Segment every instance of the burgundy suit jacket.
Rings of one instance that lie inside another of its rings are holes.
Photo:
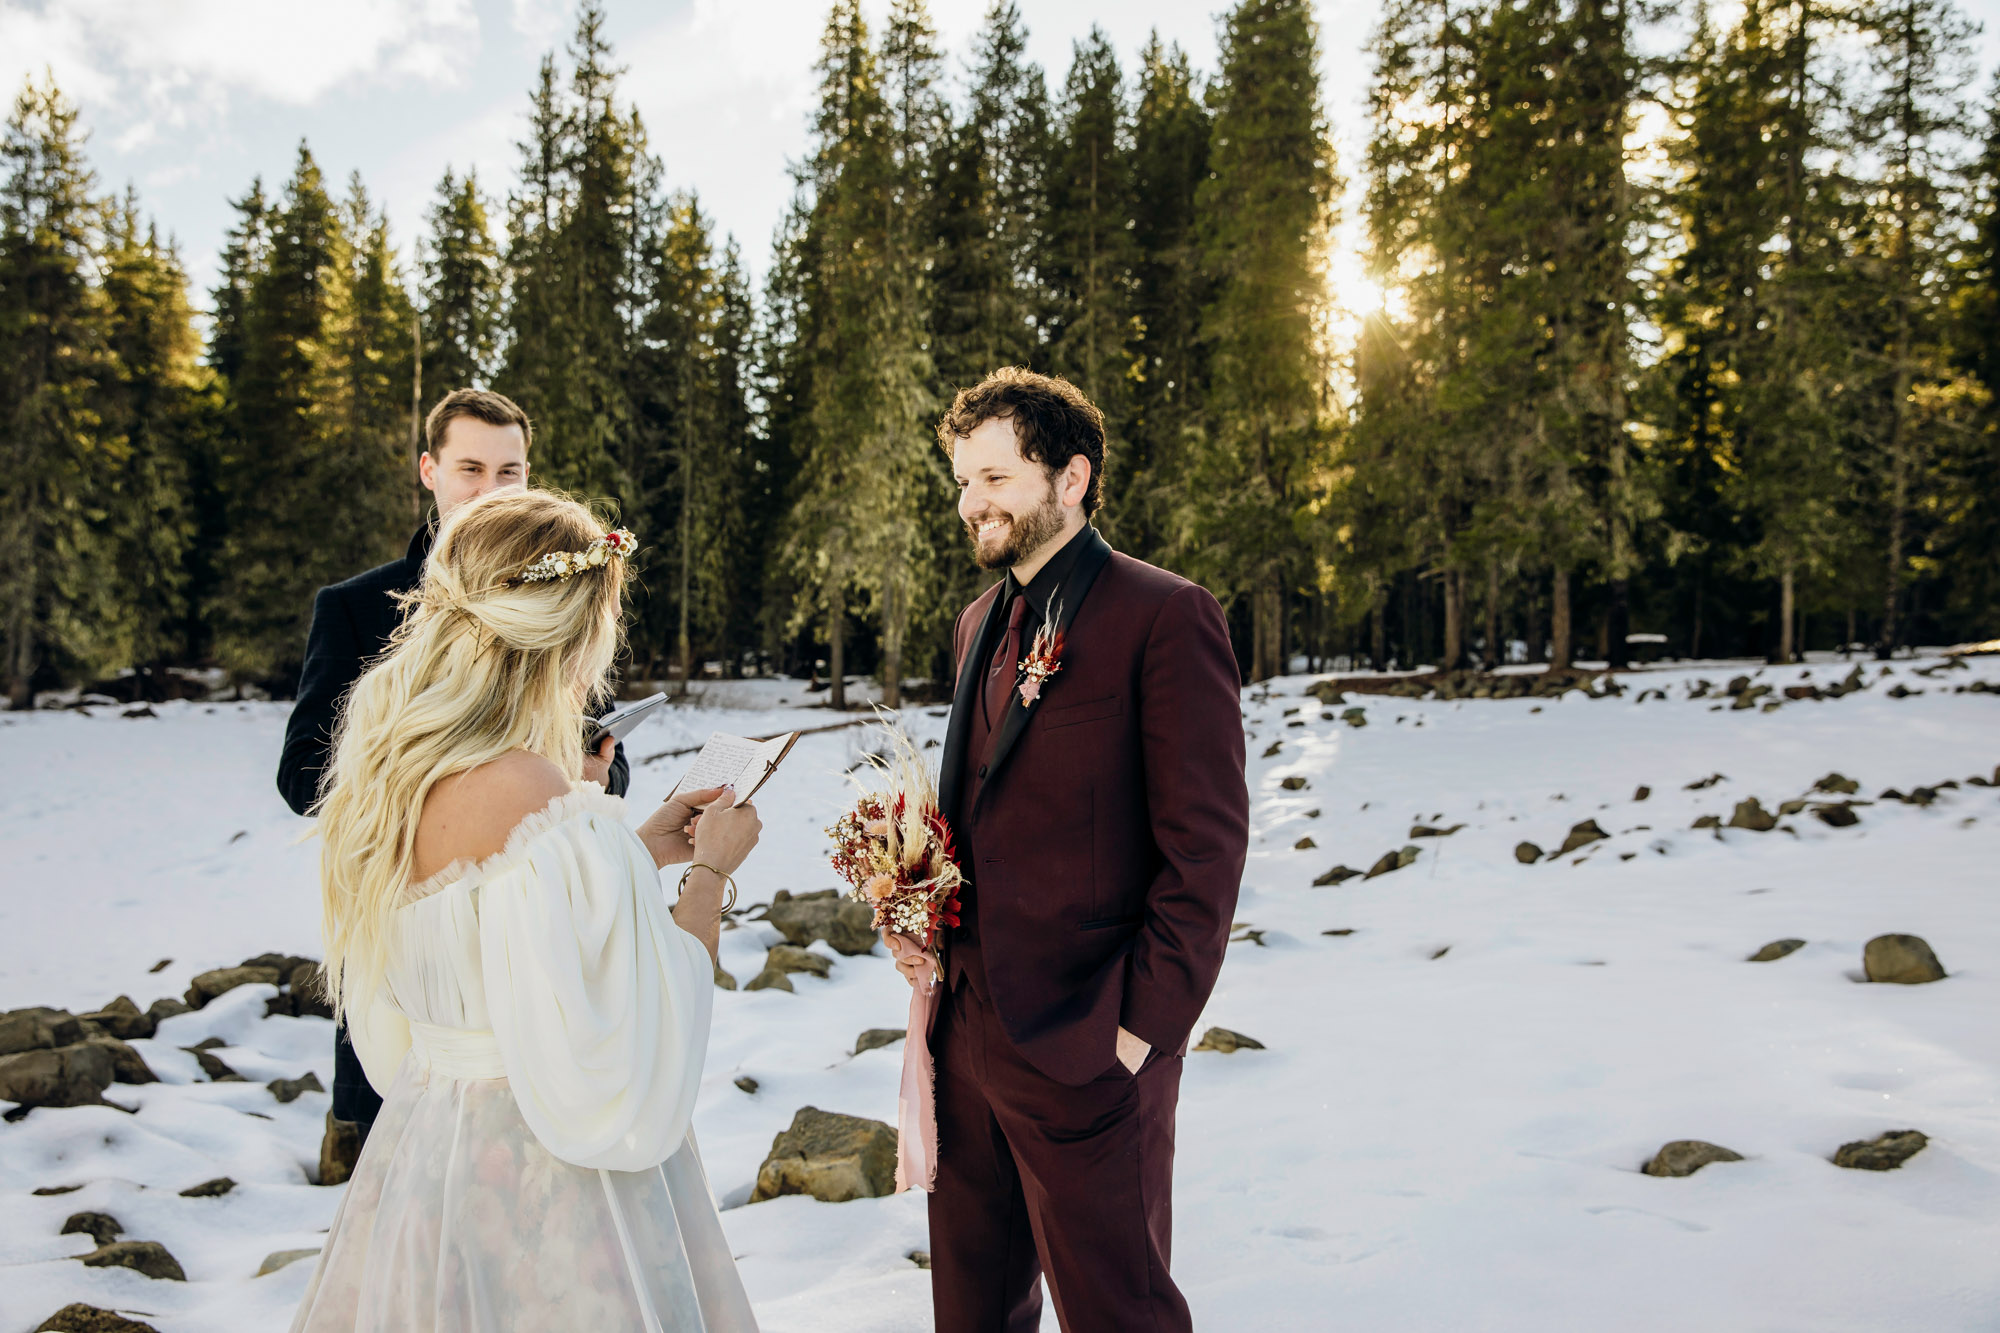
[[[1246,855],[1248,806],[1239,671],[1220,606],[1201,586],[1114,551],[1093,533],[1059,595],[1065,638],[1060,668],[1031,707],[1014,696],[991,732],[976,799],[965,810],[967,719],[977,703],[983,665],[1006,629],[997,614],[998,584],[960,613],[953,639],[959,679],[939,777],[942,811],[954,827],[968,827],[977,864],[969,867],[989,998],[1007,1034],[1031,1064],[1060,1083],[1080,1087],[1111,1067],[1120,1025],[1161,1051],[1181,1050],[1215,984],[1226,949]]]

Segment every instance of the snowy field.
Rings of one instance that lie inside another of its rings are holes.
[[[2000,790],[1965,783],[2000,764],[2000,698],[1962,687],[2000,679],[2000,660],[1920,676],[1936,659],[1867,668],[1868,689],[1834,700],[1735,710],[1689,688],[1744,673],[1772,686],[1838,681],[1846,663],[1764,670],[1730,663],[1631,674],[1623,698],[1441,702],[1358,696],[1327,712],[1291,677],[1246,694],[1253,844],[1233,947],[1204,1021],[1255,1037],[1266,1050],[1190,1054],[1180,1108],[1175,1269],[1203,1330],[1492,1331],[1994,1330],[2000,1314]],[[312,1185],[326,1095],[279,1104],[263,1083],[312,1071],[331,1086],[331,1024],[262,1014],[272,987],[246,986],[134,1043],[162,1082],[110,1090],[129,1108],[40,1109],[0,1125],[0,1333],[24,1333],[71,1300],[117,1309],[166,1333],[267,1333],[285,1328],[311,1263],[253,1276],[272,1251],[316,1248],[341,1191]],[[181,703],[129,720],[118,709],[0,716],[0,1010],[178,996],[195,973],[268,951],[318,956],[314,845],[272,787],[285,706]],[[803,1105],[893,1121],[900,1047],[849,1054],[863,1029],[901,1026],[907,991],[879,950],[779,991],[721,993],[696,1129],[752,1299],[767,1333],[928,1330],[928,1275],[906,1257],[928,1246],[921,1195],[826,1205],[801,1196],[744,1204],[771,1140]],[[845,772],[878,737],[861,726],[806,737],[759,800],[766,840],[740,876],[748,899],[832,887],[822,832],[850,798]],[[663,796],[711,729],[758,735],[837,722],[790,681],[724,688],[634,734],[633,820]],[[1801,811],[1768,832],[1690,827],[1752,795],[1773,812],[1833,770],[1859,780],[1858,825],[1836,829]],[[83,1209],[114,1214],[128,1239],[162,1241],[187,1271],[185,1284],[74,1262],[93,1242],[57,1231]],[[1919,987],[1860,984],[1863,943],[1886,931],[1924,936],[1952,975]],[[1930,1145],[1890,1173],[1841,1169],[1828,1160],[1844,1142],[1921,1129]],[[1651,1178],[1638,1169],[1665,1141],[1707,1139],[1743,1155],[1685,1178]],[[752,922],[723,935],[722,966],[747,982],[777,932]],[[1521,864],[1517,842],[1554,850],[1586,818],[1611,836],[1560,860]],[[209,1036],[248,1082],[206,1082],[188,1047]],[[1312,887],[1334,865],[1363,870],[1408,845],[1416,859],[1393,873]],[[1791,936],[1807,944],[1775,963],[1745,962],[1760,945]],[[220,1198],[182,1198],[178,1191],[225,1174],[239,1186]],[[1874,798],[1952,780],[1927,807]],[[908,715],[915,734],[942,737],[941,708]],[[1418,822],[1458,832],[1412,840]]]

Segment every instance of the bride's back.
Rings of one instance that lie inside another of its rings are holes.
[[[457,861],[478,861],[499,851],[522,820],[563,793],[581,769],[584,710],[616,655],[626,545],[605,536],[604,525],[580,503],[548,491],[511,490],[492,493],[455,509],[444,523],[389,650],[360,678],[343,706],[321,807],[323,918],[327,979],[340,1013],[384,976],[397,911],[412,888]]]

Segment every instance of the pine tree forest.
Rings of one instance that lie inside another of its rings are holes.
[[[535,481],[593,499],[643,538],[623,674],[632,683],[783,671],[824,682],[836,707],[870,675],[890,705],[943,690],[955,614],[979,588],[932,427],[955,391],[1008,364],[1067,377],[1103,408],[1108,440],[1101,528],[1118,549],[1202,581],[1228,609],[1246,679],[1299,670],[1734,656],[1789,662],[1809,650],[1876,654],[2000,633],[2000,88],[1975,88],[1974,28],[1949,0],[1755,0],[1689,9],[1616,0],[1387,0],[1369,42],[1363,133],[1337,148],[1320,73],[1326,36],[1307,0],[1239,0],[1220,17],[1214,70],[1156,39],[1125,54],[1095,29],[1061,72],[1034,65],[1017,5],[994,0],[968,49],[945,51],[925,0],[828,0],[806,148],[761,274],[653,152],[596,0],[527,90],[516,169],[506,187],[444,166],[420,236],[396,237],[362,179],[328,180],[303,142],[286,179],[245,182],[210,292],[193,292],[182,256],[135,195],[98,182],[78,107],[45,75],[18,90],[0,142],[0,665],[12,706],[71,685],[158,699],[191,671],[282,696],[295,682],[315,589],[399,555],[430,510],[415,475],[422,414],[452,387],[498,388],[531,414]]]

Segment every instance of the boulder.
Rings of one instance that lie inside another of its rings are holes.
[[[1722,825],[1722,819],[1713,813],[1696,817],[1691,826],[1692,829],[1719,829]]]
[[[361,1148],[359,1127],[355,1122],[336,1120],[330,1108],[326,1115],[320,1154],[317,1184],[324,1186],[340,1185],[350,1178]]]
[[[91,1253],[81,1257],[81,1263],[91,1267],[121,1267],[131,1269],[156,1280],[186,1281],[185,1274],[178,1262],[164,1246],[154,1241],[123,1241],[101,1246]]]
[[[1294,775],[1282,779],[1280,785],[1283,790],[1290,791],[1297,791],[1305,789],[1308,784],[1306,777]]]
[[[854,1054],[858,1055],[870,1050],[884,1048],[904,1040],[907,1034],[905,1029],[867,1029],[858,1036],[854,1048]]]
[[[817,977],[825,978],[829,976],[833,961],[804,948],[787,944],[771,946],[767,954],[765,970],[786,973],[808,973]]]
[[[1219,1027],[1211,1027],[1204,1034],[1200,1041],[1192,1048],[1197,1051],[1208,1051],[1225,1054],[1234,1053],[1240,1050],[1261,1050],[1266,1049],[1262,1043],[1246,1035]]]
[[[1293,850],[1301,851],[1317,849],[1317,844],[1309,835],[1298,840],[1294,845]]]
[[[203,1071],[211,1081],[217,1082],[228,1081],[247,1081],[226,1063],[207,1049],[208,1042],[204,1042],[194,1047],[187,1047],[182,1049],[195,1056]]]
[[[1442,837],[1450,836],[1465,827],[1463,822],[1445,827],[1440,827],[1425,825],[1416,825],[1411,828],[1408,835],[1411,839]]]
[[[766,967],[743,988],[746,992],[770,989],[776,989],[791,993],[797,993],[786,972]]]
[[[913,1250],[907,1253],[905,1257],[919,1269],[927,1270],[931,1269],[931,1257],[930,1252],[922,1250]]]
[[[115,1079],[116,1069],[112,1055],[103,1045],[80,1042],[52,1049],[30,1050],[0,1057],[0,1099],[31,1107],[61,1107],[103,1104],[102,1094]]]
[[[1696,780],[1685,785],[1684,790],[1701,790],[1706,789],[1726,780],[1726,776],[1716,772],[1705,778]]]
[[[100,1212],[86,1211],[71,1215],[64,1223],[59,1234],[66,1235],[79,1233],[89,1235],[96,1246],[101,1247],[112,1243],[123,1230],[122,1224],[113,1216]]]
[[[1644,1174],[1657,1177],[1686,1177],[1714,1162],[1743,1161],[1741,1155],[1725,1147],[1698,1140],[1681,1140],[1667,1143],[1641,1168]]]
[[[886,1196],[894,1192],[897,1145],[897,1130],[882,1122],[823,1111],[809,1106],[799,1110],[789,1128],[776,1136],[769,1154],[760,1167],[750,1203],[793,1194],[804,1194],[827,1203]]]
[[[1650,786],[1640,785],[1636,789],[1631,799],[1636,802],[1649,799],[1651,792]]]
[[[1806,809],[1809,801],[1801,798],[1782,801],[1777,812],[1780,817],[1792,815],[1799,813]]]
[[[1756,797],[1750,797],[1737,804],[1726,826],[1760,832],[1769,831],[1777,826],[1777,817],[1763,809]]]
[[[309,1071],[301,1077],[288,1079],[282,1078],[272,1080],[266,1086],[280,1104],[289,1104],[306,1092],[324,1092],[325,1088],[314,1072]]]
[[[127,1043],[101,1031],[95,1031],[86,1037],[86,1043],[104,1049],[113,1061],[114,1082],[133,1085],[154,1083],[160,1081],[141,1056]]]
[[[65,1046],[82,1041],[85,1035],[81,1022],[67,1011],[42,1007],[31,1007],[0,1014],[0,1055]]]
[[[1815,782],[1812,791],[1849,795],[1856,794],[1860,788],[1858,782],[1837,772],[1831,772]]]
[[[1337,884],[1354,877],[1360,876],[1364,873],[1343,865],[1336,866],[1313,879],[1314,887],[1323,887]]]
[[[1523,864],[1535,864],[1544,854],[1542,850],[1537,844],[1527,841],[1521,841],[1514,850],[1514,854],[1517,861]]]
[[[156,1026],[167,1018],[190,1012],[191,1008],[179,999],[164,997],[153,1001],[146,1011],[147,1017],[153,1021]]]
[[[1915,1129],[1886,1132],[1871,1140],[1850,1142],[1841,1146],[1832,1159],[1837,1166],[1852,1169],[1882,1171],[1897,1169],[1927,1145],[1928,1137]]]
[[[733,1082],[738,1089],[749,1095],[755,1095],[761,1086],[755,1078],[746,1075],[737,1077]]]
[[[83,1019],[94,1023],[107,1034],[122,1041],[151,1038],[155,1034],[156,1022],[138,1008],[128,996],[121,995],[99,1010],[82,1016]]]
[[[316,1257],[321,1251],[316,1248],[278,1251],[266,1256],[257,1269],[255,1276],[260,1277],[271,1274],[297,1261]]]
[[[1340,720],[1351,727],[1359,728],[1367,726],[1367,718],[1365,709],[1358,707],[1348,707],[1341,713]]]
[[[1748,962],[1767,962],[1782,959],[1805,945],[1805,940],[1789,938],[1769,942],[1747,958]]]
[[[1920,937],[1904,934],[1885,934],[1869,940],[1864,950],[1864,969],[1868,982],[1900,984],[1921,984],[1942,980],[1947,975],[1929,944]]]
[[[189,1198],[202,1198],[219,1197],[233,1191],[237,1183],[231,1178],[225,1176],[208,1180],[187,1188],[179,1192],[180,1197]]]
[[[1594,819],[1587,819],[1572,826],[1564,842],[1554,855],[1560,857],[1596,841],[1603,840],[1609,836],[1598,825]]]
[[[1411,865],[1417,858],[1419,850],[1412,845],[1386,853],[1364,874],[1364,879],[1371,879]]]
[[[308,961],[293,967],[286,977],[286,984],[292,1003],[292,1011],[296,1016],[333,1018],[333,1007],[325,989],[324,978],[317,963]]]
[[[200,1009],[217,997],[242,985],[255,984],[279,985],[284,975],[277,966],[239,966],[202,972],[194,977],[184,998],[189,1008]]]
[[[779,890],[761,918],[780,932],[790,944],[803,948],[822,939],[836,952],[850,956],[869,954],[879,940],[873,925],[873,911],[865,904],[839,895],[838,891],[829,889],[795,897],[785,890]]]
[[[1266,759],[1276,757],[1280,752],[1282,748],[1282,741],[1274,740],[1261,755],[1261,758]]]
[[[1843,803],[1824,804],[1813,806],[1811,812],[1814,816],[1830,826],[1838,828],[1853,826],[1860,821],[1852,803]]]
[[[713,966],[713,975],[714,983],[717,988],[732,991],[738,990],[738,984],[734,975],[726,971],[716,962]]]
[[[113,1312],[78,1302],[63,1307],[38,1326],[34,1333],[159,1333],[155,1326],[126,1318]]]

